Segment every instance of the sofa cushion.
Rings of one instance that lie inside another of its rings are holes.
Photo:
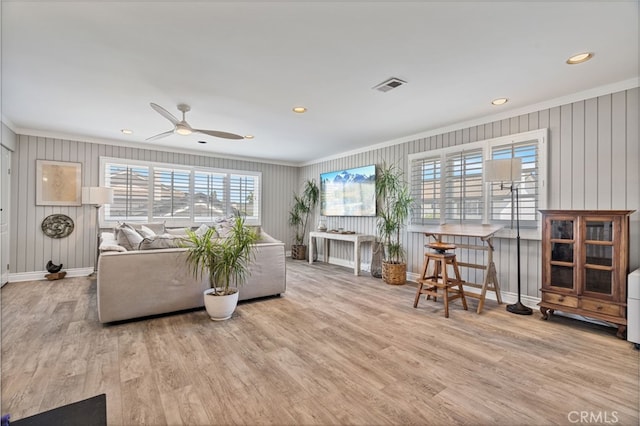
[[[138,246],[142,242],[143,238],[136,230],[126,224],[122,224],[124,225],[117,227],[117,242],[128,251],[137,250]]]
[[[187,230],[193,228],[174,228],[172,229],[166,229],[166,233],[169,234],[177,236],[186,237],[187,235]],[[210,227],[209,226],[205,224],[201,224],[198,228],[193,231],[199,236],[203,236],[207,231]]]
[[[128,251],[124,247],[120,245],[115,242],[104,242],[99,245],[100,252],[114,251],[119,252],[124,252]]]
[[[165,230],[165,234],[175,235],[176,236],[186,236],[187,234],[186,229],[188,228],[168,228]]]
[[[165,234],[159,235],[149,238],[145,238],[140,242],[138,246],[138,250],[151,250],[171,248],[176,248],[181,246],[182,237],[178,235],[174,235],[166,233]]]

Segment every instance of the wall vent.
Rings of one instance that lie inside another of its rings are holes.
[[[407,83],[407,82],[397,78],[391,78],[373,87],[373,89],[383,92],[387,92],[391,90],[401,86]]]

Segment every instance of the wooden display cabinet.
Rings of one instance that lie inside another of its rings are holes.
[[[629,245],[629,215],[634,211],[624,210],[542,210],[542,299],[539,305],[544,321],[557,310],[605,321],[618,325],[617,337],[623,338],[626,327],[626,279],[628,271]]]

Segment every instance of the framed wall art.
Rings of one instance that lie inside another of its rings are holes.
[[[81,163],[43,160],[36,160],[36,205],[71,206],[81,206]]]

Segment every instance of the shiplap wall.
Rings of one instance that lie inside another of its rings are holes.
[[[292,192],[299,190],[302,182],[310,178],[318,180],[320,173],[370,164],[397,163],[405,170],[409,154],[542,128],[549,128],[548,159],[549,196],[548,208],[577,209],[640,209],[640,154],[638,137],[639,89],[628,90],[489,123],[318,163],[300,168],[210,157],[20,135],[12,160],[11,219],[11,273],[42,271],[47,260],[65,264],[65,268],[92,267],[95,247],[94,212],[90,206],[72,207],[35,206],[35,159],[82,162],[82,186],[98,185],[99,156],[104,156],[192,165],[261,171],[263,175],[263,228],[289,246],[292,234],[287,222]],[[522,278],[524,294],[537,297],[540,284],[540,241],[522,240]],[[515,239],[498,239],[495,258],[503,291],[516,292]],[[74,233],[66,239],[56,240],[45,237],[39,229],[43,218],[52,213],[68,214],[77,223]],[[403,235],[403,243],[408,253],[408,272],[417,273],[422,263],[424,237],[416,232]],[[375,235],[375,218],[326,218],[328,228],[342,228]],[[634,269],[640,266],[640,214],[636,212],[631,219],[630,267]],[[334,243],[331,254],[333,259],[348,265],[352,258],[352,248],[347,244]],[[461,255],[483,263],[484,253],[468,252]],[[372,258],[368,249],[363,251],[363,263],[369,263]],[[481,279],[479,273],[473,273],[465,278],[476,282]],[[314,229],[320,217],[318,211],[309,225]]]
[[[262,227],[274,237],[288,243],[291,239],[287,219],[291,195],[297,188],[298,167],[288,166],[161,151],[38,137],[18,135],[18,142],[12,159],[10,252],[11,256],[10,273],[44,271],[46,262],[51,259],[56,264],[63,263],[65,269],[92,267],[95,260],[95,208],[87,205],[76,207],[35,206],[36,159],[77,162],[82,163],[82,186],[99,186],[99,160],[101,156],[187,165],[262,172],[263,185],[262,204]],[[61,239],[51,239],[43,234],[40,225],[44,217],[55,213],[66,214],[75,221],[75,229],[69,237]]]
[[[320,173],[372,164],[397,163],[407,173],[407,155],[415,153],[543,128],[549,128],[548,155],[548,209],[640,209],[640,155],[638,134],[639,88],[633,89],[467,128],[307,166],[301,169],[300,180],[319,179]],[[522,293],[534,297],[539,297],[541,262],[541,242],[536,240],[522,240]],[[496,239],[494,259],[499,273],[499,281],[504,291],[517,292],[516,257],[515,239]],[[422,264],[424,249],[424,235],[417,233],[408,233],[403,236],[403,244],[407,251],[408,271],[417,274]],[[327,218],[327,227],[332,228],[342,227],[362,233],[375,234],[375,218]],[[640,267],[640,213],[636,212],[631,216],[631,229],[630,270]],[[352,258],[351,244],[332,243],[331,256],[338,263],[350,263]],[[483,252],[467,251],[458,256],[482,263],[485,259]],[[481,272],[471,272],[462,277],[473,282],[481,282]],[[370,262],[370,251],[366,248],[363,252],[363,263]],[[321,219],[317,212],[312,227]],[[468,239],[460,239],[464,242],[476,243]]]

